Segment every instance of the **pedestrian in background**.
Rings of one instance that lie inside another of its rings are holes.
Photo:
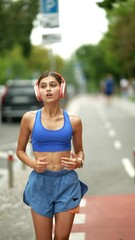
[[[114,95],[115,87],[114,78],[113,80],[113,75],[111,74],[107,74],[106,78],[104,82],[104,93],[107,99],[107,103],[109,103],[110,104],[112,100],[112,96]]]
[[[128,95],[129,83],[128,79],[124,78],[122,78],[121,80],[120,78],[120,82],[119,85],[120,83],[120,88],[121,96],[125,98],[128,98]]]
[[[81,199],[88,189],[87,186],[78,179],[78,175],[75,169],[82,168],[84,161],[84,155],[82,139],[82,121],[78,116],[68,113],[60,107],[60,99],[65,97],[66,82],[62,76],[55,72],[46,72],[40,76],[35,86],[35,91],[38,101],[43,101],[44,104],[42,109],[25,113],[21,120],[20,131],[18,139],[18,144],[16,152],[19,159],[28,166],[33,169],[30,175],[24,191],[24,202],[31,207],[31,211],[37,240],[52,240],[53,226],[53,216],[55,219],[54,240],[68,240],[72,227],[75,215],[75,214],[79,212],[79,206]],[[34,159],[26,154],[26,147],[30,137],[31,139]],[[73,148],[71,153],[71,139],[73,144]]]

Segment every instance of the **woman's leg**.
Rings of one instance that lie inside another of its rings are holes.
[[[55,214],[55,227],[54,236],[54,240],[68,240],[69,238],[69,237],[72,227],[75,214],[67,212],[61,212],[63,213],[59,213]]]
[[[34,226],[36,236],[36,240],[52,240],[52,230],[53,222],[53,218],[48,218],[40,215],[36,213],[32,210],[31,210]]]

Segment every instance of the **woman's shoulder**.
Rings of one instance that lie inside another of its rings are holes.
[[[35,111],[29,111],[25,113],[24,114],[22,118],[23,121],[33,121],[31,120],[35,119],[36,114],[38,110],[33,110]]]
[[[35,116],[38,110],[33,110],[35,111],[29,111],[25,113],[24,113],[23,117],[25,118],[33,116]]]
[[[81,123],[81,119],[77,114],[69,112],[67,112],[68,115],[71,122],[71,123],[76,124],[80,124]]]
[[[77,114],[67,111],[66,112],[70,118],[76,118],[80,119],[80,118]]]

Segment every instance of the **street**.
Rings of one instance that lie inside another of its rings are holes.
[[[98,97],[92,96],[94,97],[83,97],[79,98],[70,105],[73,113],[74,112],[81,116],[83,123],[83,133],[85,157],[85,164],[84,171],[79,172],[82,178],[86,181],[89,186],[89,195],[121,194],[135,193],[134,192],[135,187],[134,182],[133,155],[133,149],[135,145],[135,139],[134,141],[135,131],[135,110],[129,113],[128,105],[125,109],[125,104],[123,105],[115,98],[110,105],[107,104],[105,99],[100,96]],[[131,167],[131,170],[129,170],[125,162],[127,161]]]
[[[69,112],[75,113],[81,117],[83,125],[83,138],[85,157],[85,164],[83,169],[78,169],[77,171],[81,180],[87,183],[89,190],[81,204],[81,212],[76,218],[76,222],[73,229],[71,240],[118,240],[122,239],[135,240],[135,228],[133,212],[135,208],[133,204],[135,197],[135,179],[133,150],[135,146],[135,106],[132,104],[128,104],[126,100],[120,100],[118,97],[113,99],[109,104],[103,96],[80,95],[73,98],[68,104],[66,108]],[[4,170],[7,166],[7,152],[11,150],[15,152],[19,127],[19,122],[0,124],[0,127],[0,202],[0,240],[33,240],[33,231],[32,222],[28,208],[22,202],[22,191],[29,173],[29,169],[23,170],[19,160],[15,159],[14,169],[15,175],[14,188],[8,189],[7,179],[3,180]],[[19,192],[16,191],[16,185]]]

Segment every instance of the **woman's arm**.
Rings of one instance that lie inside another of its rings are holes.
[[[83,167],[84,161],[84,155],[82,139],[82,122],[80,118],[76,116],[72,115],[70,115],[70,119],[73,130],[73,143],[74,153],[71,153],[71,154],[70,158],[64,157],[60,158],[62,159],[62,164],[65,169],[70,170]]]
[[[26,150],[27,144],[29,140],[34,123],[35,116],[35,112],[34,111],[32,112],[28,112],[23,116],[20,127],[20,131],[18,139],[18,143],[16,152],[17,156],[22,162],[36,171],[40,173],[41,172],[45,171],[46,167],[46,166],[50,163],[46,161],[46,156],[40,157],[36,159],[37,160],[31,158],[31,157],[27,155]]]
[[[77,116],[74,116],[72,120],[71,120],[73,128],[73,145],[74,151],[76,158],[81,159],[84,161],[84,156],[85,158],[83,148],[82,131],[83,127],[82,128],[82,123],[81,119]]]
[[[27,143],[28,143],[31,132],[30,127],[30,122],[32,117],[32,113],[31,112],[27,112],[22,118],[20,126],[20,132],[19,132],[17,148],[16,153],[17,156],[23,163],[32,168],[34,168],[34,161],[27,155],[26,151]]]

